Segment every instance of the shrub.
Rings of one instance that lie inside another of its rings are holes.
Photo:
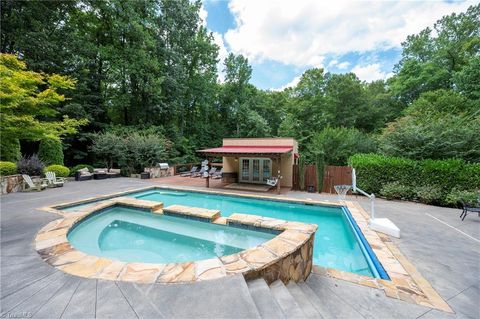
[[[45,167],[44,171],[45,173],[49,171],[55,173],[57,177],[65,177],[69,176],[70,171],[69,168],[62,165],[59,165],[56,164],[52,165]]]
[[[94,170],[93,166],[86,164],[80,164],[75,166],[70,169],[69,176],[75,176],[75,173],[79,170],[84,168],[88,168],[89,172],[91,172],[91,174]]]
[[[0,160],[5,161],[9,161],[14,162],[18,161],[21,156],[20,149],[20,143],[18,139],[9,139],[4,136],[3,135],[0,139]]]
[[[425,186],[421,186],[414,189],[415,193],[415,197],[422,203],[427,204],[437,204],[441,203],[443,196],[444,198],[444,194],[441,189],[442,188],[435,186],[427,185]]]
[[[384,197],[388,199],[395,199],[410,200],[414,199],[415,195],[415,193],[412,187],[400,184],[399,182],[392,182],[384,185],[380,192],[380,194]]]
[[[467,163],[462,160],[422,160],[418,161],[397,157],[391,157],[374,154],[358,154],[349,158],[349,165],[355,168],[357,177],[357,183],[358,187],[370,193],[379,193],[383,196],[394,198],[406,198],[404,197],[417,198],[420,202],[447,205],[453,205],[452,201],[447,201],[447,197],[453,190],[466,191],[474,191],[480,188],[480,163]],[[400,186],[410,188],[413,192],[412,197],[405,194],[399,195],[396,193],[402,191]],[[390,185],[392,182],[397,184]]]
[[[55,164],[59,165],[63,165],[64,163],[63,147],[60,139],[56,138],[45,138],[40,141],[39,149],[38,154],[39,159],[43,161],[47,165],[51,165]]]
[[[460,202],[461,200],[470,205],[478,205],[478,197],[480,196],[480,192],[479,190],[475,191],[461,191],[457,189],[455,189],[447,195],[445,199],[445,203],[451,206],[460,206]]]
[[[24,174],[32,176],[39,176],[43,174],[43,170],[45,166],[43,162],[39,159],[37,155],[33,155],[30,157],[22,157],[17,163],[17,170],[19,174]]]
[[[13,175],[17,173],[17,166],[15,163],[6,161],[0,161],[0,176],[2,176]]]

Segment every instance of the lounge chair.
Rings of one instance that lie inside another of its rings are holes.
[[[218,170],[217,169],[216,167],[212,167],[209,172],[209,176],[212,177],[214,173]],[[202,177],[204,177],[203,175]]]
[[[22,175],[24,181],[23,186],[23,191],[30,191],[34,190],[36,191],[40,191],[44,189],[48,186],[47,182],[45,179],[41,179],[40,182],[34,183],[29,175],[23,174]]]
[[[212,179],[218,179],[222,178],[223,171],[223,167],[220,171],[216,171],[212,174],[211,178],[212,176]]]
[[[197,166],[193,166],[189,172],[185,172],[180,174],[180,176],[185,177],[191,176],[192,175],[197,172],[198,167]]]
[[[203,174],[207,171],[205,167],[206,166],[202,166],[202,167],[199,171],[194,173],[194,174],[191,175],[191,177],[196,178],[196,177],[203,176]]]
[[[480,216],[480,199],[479,202],[479,206],[475,207],[470,205],[466,203],[462,200],[460,200],[461,203],[463,207],[462,213],[461,213],[460,217],[462,220],[463,221],[469,213],[478,213],[479,218]]]
[[[65,180],[65,178],[60,177],[56,177],[56,173],[54,172],[46,172],[45,174],[48,184],[48,186],[53,187],[63,187]]]

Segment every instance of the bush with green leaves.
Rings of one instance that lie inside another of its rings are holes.
[[[8,138],[4,136],[1,136],[0,141],[0,160],[4,161],[8,161],[15,162],[19,160],[21,156],[20,145],[20,143],[18,139],[14,138]]]
[[[442,200],[443,197],[444,199],[444,193],[440,187],[436,186],[428,185],[423,185],[425,186],[421,186],[414,188],[415,198],[420,202],[426,204],[440,204]]]
[[[17,166],[15,163],[6,161],[0,161],[0,176],[4,176],[13,175],[17,173]]]
[[[480,189],[476,191],[469,191],[454,189],[447,195],[445,201],[448,205],[453,206],[460,207],[462,200],[466,205],[476,206],[479,204],[478,201],[480,197]]]
[[[43,170],[45,166],[45,164],[40,160],[36,154],[33,155],[29,157],[22,157],[17,163],[17,172],[20,174],[24,174],[32,176],[40,176],[43,174]]]
[[[84,168],[88,168],[88,169],[91,174],[94,170],[94,167],[90,165],[86,164],[80,164],[73,167],[69,170],[69,176],[73,177],[77,171]]]
[[[480,163],[470,163],[460,160],[424,160],[418,161],[397,157],[391,157],[375,154],[358,154],[349,158],[349,165],[356,169],[357,183],[358,187],[370,193],[378,193],[384,196],[391,196],[388,194],[395,194],[396,188],[405,187],[412,189],[413,194],[410,199],[415,198],[424,203],[431,203],[445,205],[452,205],[446,198],[453,190],[470,191],[474,191],[480,189]]]
[[[47,165],[54,165],[52,164],[62,165],[64,164],[64,160],[63,147],[61,142],[59,138],[53,137],[49,137],[41,140],[39,146],[38,155],[39,159],[43,161]]]
[[[53,172],[55,173],[57,177],[65,177],[69,176],[70,172],[70,170],[69,168],[62,165],[52,164],[54,165],[50,165],[44,168],[44,173],[49,172]]]
[[[384,184],[380,191],[380,195],[381,195],[387,199],[413,200],[415,197],[415,192],[413,188],[412,187],[401,184],[398,182],[392,182]]]
[[[92,150],[98,159],[103,161],[108,169],[116,165],[122,168],[125,172],[135,173],[143,172],[143,168],[153,166],[158,162],[166,160],[168,156],[167,150],[170,144],[168,140],[159,134],[147,132],[143,132],[127,131],[122,134],[117,131],[94,134]]]
[[[373,139],[368,135],[354,128],[349,128],[339,127],[335,128],[331,127],[327,127],[318,133],[314,135],[311,143],[308,148],[310,153],[318,155],[316,159],[320,156],[323,158],[325,165],[346,165],[349,157],[355,154],[362,153],[370,153],[376,151],[376,145]]]

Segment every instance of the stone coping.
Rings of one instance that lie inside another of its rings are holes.
[[[117,205],[144,209],[153,213],[162,214],[162,203],[132,198],[119,197],[105,200],[51,222],[42,228],[38,233],[35,239],[35,247],[42,259],[51,265],[67,273],[78,276],[88,278],[145,283],[180,283],[220,278],[231,275],[241,274],[250,278],[263,276],[270,281],[281,279],[286,282],[290,280],[305,280],[312,269],[313,239],[317,226],[250,215],[235,214],[228,218],[221,220],[220,224],[226,224],[227,228],[230,222],[247,228],[255,224],[258,229],[271,229],[281,233],[265,243],[231,255],[196,261],[180,263],[160,264],[133,262],[123,262],[86,254],[76,249],[68,241],[67,234],[75,225],[86,218],[107,208]],[[185,216],[190,215],[197,218],[199,213],[208,213],[201,209],[182,206],[181,214]],[[292,263],[294,259],[297,266],[293,271],[287,266],[283,264],[287,261]],[[212,216],[220,219],[218,210]],[[288,271],[281,271],[284,267]]]
[[[163,209],[163,214],[167,215],[182,216],[189,218],[192,218],[206,221],[211,222],[217,219],[220,215],[220,210],[214,210],[202,208],[180,205],[171,205]]]
[[[71,216],[75,213],[63,213],[59,208],[105,198],[110,198],[136,192],[152,190],[164,190],[187,191],[209,194],[225,195],[237,197],[250,198],[313,205],[336,207],[346,207],[351,214],[371,248],[389,276],[391,280],[385,280],[364,276],[329,268],[325,268],[317,265],[313,266],[313,272],[319,274],[382,290],[389,297],[402,300],[452,313],[453,311],[448,304],[400,251],[387,235],[373,231],[368,226],[369,215],[357,202],[347,201],[321,201],[309,199],[304,200],[285,197],[280,198],[272,196],[229,192],[224,192],[217,190],[209,190],[167,186],[152,186],[144,188],[111,194],[105,196],[66,203],[40,209],[59,214],[63,216]],[[212,223],[227,225],[227,218],[219,217]],[[247,224],[249,219],[244,219]],[[232,220],[232,225],[236,222]]]

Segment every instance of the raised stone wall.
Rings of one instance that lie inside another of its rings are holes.
[[[14,192],[22,191],[23,179],[21,175],[10,175],[8,176],[1,176],[0,179],[1,194],[6,194]]]
[[[218,211],[178,205],[164,208],[162,203],[125,197],[118,197],[99,202],[74,213],[70,213],[62,218],[51,222],[41,229],[37,235],[35,241],[36,250],[45,261],[55,267],[70,274],[84,277],[111,280],[131,281],[145,283],[172,283],[207,280],[219,278],[231,275],[241,274],[247,278],[263,277],[269,283],[279,279],[286,283],[291,280],[298,282],[306,279],[312,270],[313,240],[317,225],[306,224],[281,220],[246,214],[233,214],[227,218],[221,217]],[[218,224],[226,224],[226,227],[237,227],[271,232],[279,235],[262,244],[235,254],[191,262],[166,264],[152,264],[137,262],[120,262],[97,256],[91,256],[77,250],[68,243],[67,234],[72,227],[90,215],[114,205],[129,206],[148,210],[156,214],[161,214],[165,211],[190,218],[200,218],[205,222],[212,222]]]

